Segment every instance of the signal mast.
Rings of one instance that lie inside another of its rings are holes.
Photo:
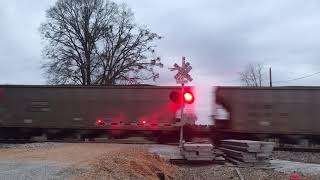
[[[182,57],[182,64],[180,67],[179,65],[175,63],[173,68],[168,68],[172,71],[178,70],[177,71],[179,72],[173,77],[176,79],[176,83],[179,84],[181,84],[181,92],[180,96],[181,112],[181,118],[180,120],[182,124],[181,123],[180,130],[180,134],[179,147],[182,147],[183,145],[183,127],[185,123],[183,114],[185,103],[191,104],[194,100],[194,97],[192,93],[190,92],[185,92],[184,87],[185,84],[192,81],[193,80],[191,76],[192,75],[187,74],[191,71],[192,67],[189,62],[187,62],[185,61],[185,57]]]

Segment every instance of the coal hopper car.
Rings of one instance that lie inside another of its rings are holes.
[[[117,133],[124,134],[128,132],[149,131],[161,132],[162,131],[174,131],[178,129],[178,125],[177,112],[179,107],[170,101],[169,96],[172,91],[180,91],[179,87],[171,86],[150,86],[146,85],[136,86],[50,86],[12,85],[2,85],[0,88],[0,136],[20,136],[27,137],[37,134],[50,134],[53,136],[70,133],[78,133],[82,136],[98,133]]]
[[[240,136],[251,135],[256,135],[256,137],[267,137],[271,138],[276,137],[284,137],[287,135],[294,135],[300,137],[308,137],[312,139],[318,139],[320,134],[320,87],[237,87],[216,87],[215,94],[215,100],[216,104],[221,105],[228,113],[228,120],[223,120],[215,118],[215,123],[218,131]]]

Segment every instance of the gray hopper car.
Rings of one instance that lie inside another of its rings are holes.
[[[0,126],[1,130],[10,128],[14,130],[19,128],[59,130],[64,129],[91,130],[99,129],[106,130],[120,129],[129,130],[164,130],[176,129],[174,125],[176,121],[176,110],[169,98],[170,91],[179,91],[179,87],[137,86],[47,86],[11,85],[2,85],[0,88]]]
[[[224,123],[225,127],[219,127],[232,132],[254,133],[300,135],[320,135],[320,87],[280,87],[266,88],[244,87],[217,87],[216,92],[216,103],[222,105],[229,113],[229,120],[216,120],[217,127]]]

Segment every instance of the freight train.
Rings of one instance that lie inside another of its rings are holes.
[[[0,88],[0,138],[29,138],[35,136],[46,136],[46,138],[53,139],[61,137],[74,136],[78,138],[86,138],[95,137],[101,135],[108,135],[115,137],[128,136],[132,134],[147,133],[151,137],[155,137],[162,138],[174,134],[179,130],[180,123],[180,87],[170,86],[152,86],[148,85],[128,86],[58,86],[2,85]],[[191,104],[194,100],[192,91],[192,87],[185,87],[184,96],[188,102],[185,104]],[[197,118],[190,113],[188,117]]]
[[[214,88],[214,106],[219,105],[227,112],[229,118],[222,120],[217,115],[213,116],[214,125],[208,128],[194,125],[197,118],[193,111],[195,97],[193,95],[194,87],[186,87],[182,94],[179,86],[152,86],[148,85],[126,86],[63,86],[1,85],[0,90],[0,138],[21,138],[26,139],[36,136],[44,136],[49,139],[54,139],[72,136],[80,139],[103,136],[114,137],[124,137],[138,134],[161,142],[168,141],[177,141],[179,136],[179,129],[182,124],[180,111],[183,100],[186,107],[183,119],[193,126],[187,126],[184,135],[187,140],[195,136],[209,136],[215,140],[227,138],[267,140],[265,139],[276,139],[288,141],[309,140],[319,143],[320,137],[320,110],[320,87],[225,87],[221,86]]]
[[[318,144],[320,139],[320,87],[233,87],[224,87],[222,86],[215,89],[215,100],[214,104],[220,105],[224,108],[228,115],[228,119],[220,119],[214,116],[216,135],[221,137],[215,137],[216,139],[231,138],[256,139],[260,140],[275,139],[292,143],[298,143],[302,140],[303,142],[312,141]]]

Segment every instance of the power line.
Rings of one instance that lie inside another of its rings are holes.
[[[306,78],[319,74],[320,74],[320,71],[318,72],[304,76],[303,76],[296,78],[287,80],[277,81],[272,82],[274,83],[278,83],[287,82],[294,81]]]
[[[302,76],[295,78],[287,80],[274,81],[271,83],[281,83],[294,81],[310,77],[315,75],[320,74],[320,70],[319,72],[314,72],[316,73],[305,75],[308,73],[301,74],[306,76]],[[240,79],[236,80],[236,79],[232,80],[222,81],[220,83],[228,83],[237,82],[235,81],[239,82],[241,81]],[[264,77],[262,77],[263,81],[264,81],[268,80]]]

